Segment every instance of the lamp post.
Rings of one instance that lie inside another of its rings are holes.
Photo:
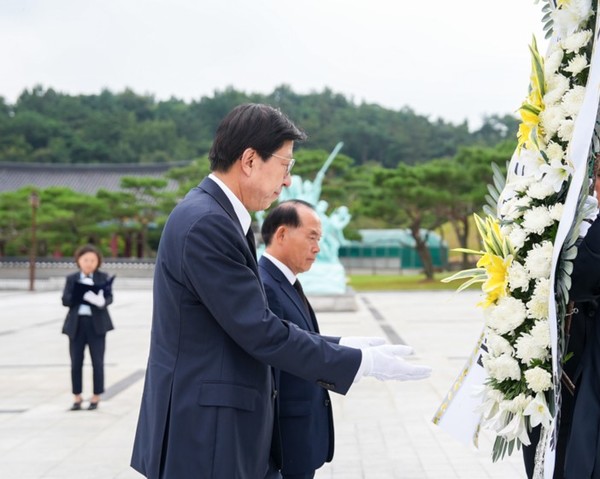
[[[39,206],[40,202],[39,196],[36,191],[32,191],[29,198],[32,211],[31,222],[31,237],[30,258],[29,262],[30,270],[30,281],[29,290],[34,292],[35,270],[35,263],[37,250],[36,235],[36,213]]]

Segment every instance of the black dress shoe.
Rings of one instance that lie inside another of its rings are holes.
[[[98,408],[98,406],[99,402],[90,402],[89,407],[88,405],[88,410],[94,410]]]
[[[81,409],[82,400],[78,402],[74,402],[70,409],[72,411],[82,410]]]

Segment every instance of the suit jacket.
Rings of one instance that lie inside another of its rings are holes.
[[[81,302],[74,299],[73,292],[76,283],[78,283],[80,278],[80,271],[67,276],[66,282],[62,297],[62,304],[70,309],[68,312],[63,325],[62,333],[68,335],[71,340],[75,339],[79,323],[78,316],[78,312]],[[93,322],[92,322],[95,332],[99,335],[103,335],[114,328],[110,315],[107,308],[113,301],[112,291],[104,294],[106,302],[104,307],[100,308],[94,305],[90,305],[92,313]],[[105,283],[108,279],[108,275],[100,271],[95,271],[92,278],[96,286]]]
[[[288,373],[277,371],[279,407],[279,423],[282,452],[282,473],[287,474],[306,474],[314,471],[332,459],[334,450],[334,434],[332,408],[328,391],[315,384]],[[259,259],[259,272],[264,285],[271,311],[282,319],[292,322],[302,329],[316,333],[320,331],[312,307],[308,313],[299,295],[280,269],[264,256]],[[339,343],[339,338],[326,338],[335,343]]]
[[[343,394],[350,388],[361,361],[360,351],[329,343],[318,336],[308,334],[290,323],[282,321],[268,309],[266,295],[259,277],[257,262],[228,198],[215,182],[208,177],[176,206],[165,225],[158,249],[154,280],[154,302],[150,350],[140,413],[132,457],[132,467],[151,479],[170,478],[256,479],[264,477],[268,464],[273,432],[275,392],[270,364]]]

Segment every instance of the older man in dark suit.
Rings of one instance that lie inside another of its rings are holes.
[[[276,477],[278,467],[277,440],[273,440],[274,403],[277,393],[269,364],[344,395],[355,380],[366,375],[387,379],[417,379],[429,376],[430,368],[408,364],[388,345],[363,351],[334,344],[280,319],[270,311],[258,272],[249,211],[263,210],[276,200],[284,186],[289,185],[294,141],[305,137],[282,112],[265,105],[250,104],[237,107],[220,123],[209,155],[212,172],[175,207],[165,226],[158,250],[154,281],[154,301],[150,352],[131,466],[151,479],[165,478],[260,479],[269,474]],[[274,442],[274,455],[269,455]]]
[[[269,213],[262,226],[262,236],[266,249],[259,261],[259,272],[264,285],[271,311],[282,319],[292,322],[302,329],[319,334],[319,326],[313,309],[305,296],[297,275],[310,269],[320,251],[319,242],[322,232],[320,219],[312,205],[301,200],[290,200],[279,204]],[[276,371],[277,385],[279,392],[279,425],[283,461],[281,471],[284,479],[312,479],[317,469],[333,458],[334,446],[334,432],[331,402],[328,391],[316,384],[288,373]],[[384,344],[385,339],[376,337],[324,337],[329,341],[353,347],[364,348]]]

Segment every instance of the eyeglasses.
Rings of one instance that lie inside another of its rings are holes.
[[[293,158],[287,158],[279,155],[273,154],[271,154],[271,156],[284,160],[286,160],[291,161],[286,165],[286,176],[290,175],[292,169],[295,164],[296,160]]]

